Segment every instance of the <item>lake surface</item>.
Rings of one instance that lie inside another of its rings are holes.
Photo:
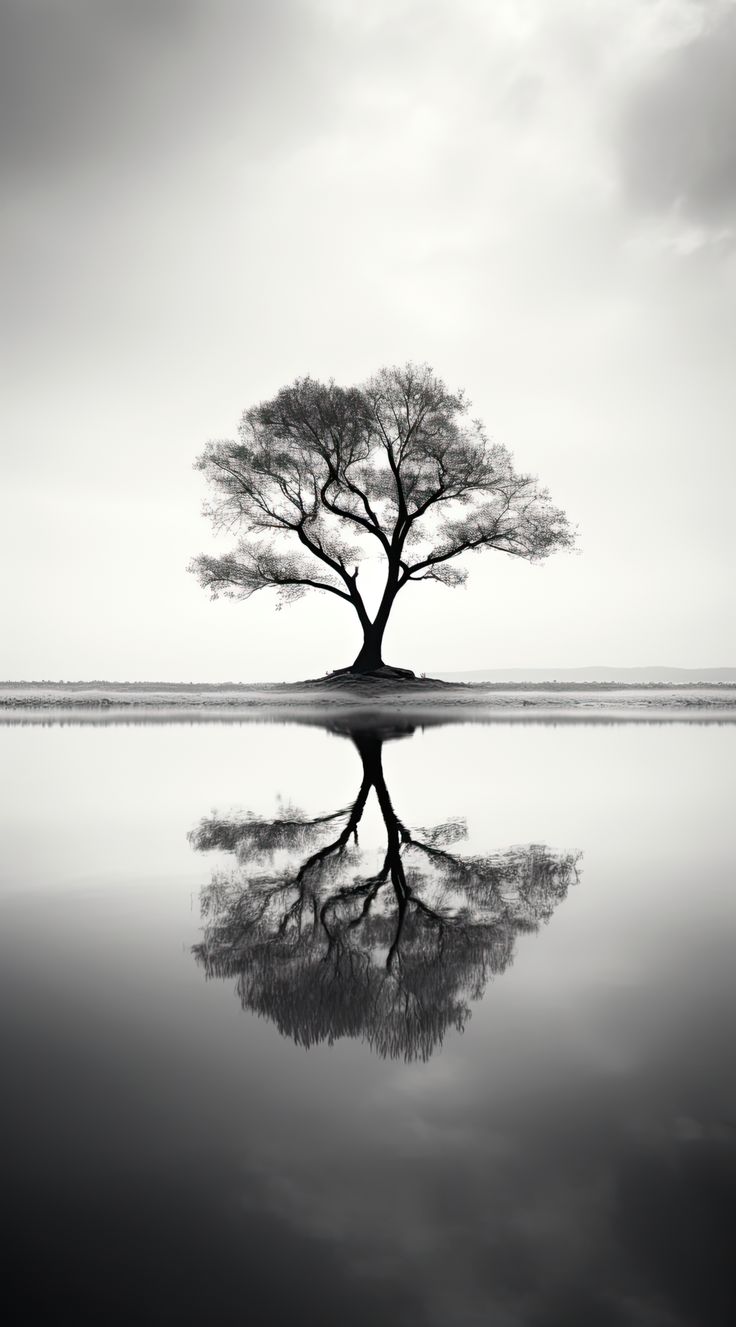
[[[500,723],[332,732],[318,726],[206,722],[0,725],[0,1029],[2,1060],[4,1300],[20,1323],[395,1324],[400,1327],[705,1327],[736,1322],[736,1071],[733,1054],[736,917],[733,788],[736,727],[726,724]]]

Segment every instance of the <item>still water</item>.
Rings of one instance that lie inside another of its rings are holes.
[[[183,723],[1,725],[0,1000],[4,1302],[19,1323],[395,1324],[404,1327],[705,1327],[736,1322],[736,1072],[733,1055],[736,917],[732,777],[736,727],[723,724],[500,723],[331,731],[314,725]]]

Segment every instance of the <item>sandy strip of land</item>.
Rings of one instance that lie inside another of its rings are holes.
[[[65,715],[94,718],[146,718],[225,717],[249,719],[303,718],[323,722],[344,717],[353,719],[403,715],[415,722],[504,718],[521,718],[684,719],[736,721],[736,686],[725,684],[690,686],[595,684],[476,684],[448,683],[425,679],[328,679],[309,682],[257,685],[0,683],[0,722]]]

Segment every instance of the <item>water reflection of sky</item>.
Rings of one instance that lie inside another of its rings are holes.
[[[3,729],[2,1000],[5,1137],[10,1137],[4,1250],[26,1302],[18,1322],[63,1303],[74,1321],[217,1321],[234,1312],[264,1322],[443,1324],[729,1324],[736,1304],[730,1267],[735,1216],[736,1084],[730,1048],[735,908],[728,771],[733,758],[733,727],[444,727],[385,745],[383,759],[393,802],[407,825],[429,826],[465,816],[468,854],[533,842],[583,854],[581,877],[540,930],[517,937],[512,965],[489,981],[462,1034],[452,1030],[427,1062],[383,1059],[357,1038],[301,1050],[270,1021],[243,1011],[232,981],[206,981],[190,950],[202,939],[198,900],[213,863],[192,849],[186,834],[213,812],[272,814],[278,795],[315,816],[343,805],[360,772],[350,742],[314,729],[201,727]],[[378,814],[361,826],[361,842],[378,850],[383,827]]]

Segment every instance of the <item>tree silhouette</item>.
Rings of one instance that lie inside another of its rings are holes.
[[[451,587],[464,583],[468,571],[457,562],[465,553],[491,548],[533,562],[572,544],[573,536],[566,519],[534,477],[516,472],[506,447],[488,440],[480,422],[470,418],[464,393],[452,393],[428,366],[383,369],[363,386],[346,389],[304,377],[243,414],[238,440],[211,442],[195,463],[208,479],[213,496],[206,509],[216,528],[240,535],[234,550],[223,556],[201,555],[190,566],[210,593],[243,599],[272,586],[287,603],[311,588],[327,592],[349,605],[359,619],[364,643],[348,672],[365,673],[384,668],[381,643],[397,595],[409,583],[431,580]],[[361,559],[379,554],[386,574],[377,611],[372,615],[357,584]]]
[[[556,855],[537,844],[484,856],[461,856],[450,848],[467,835],[464,821],[453,819],[429,829],[410,829],[396,816],[381,767],[383,741],[410,733],[410,728],[376,731],[342,728],[352,739],[362,762],[362,779],[354,802],[325,816],[309,817],[291,806],[282,806],[274,817],[206,818],[188,837],[198,851],[220,850],[235,855],[235,871],[216,871],[201,897],[205,936],[193,951],[208,977],[235,978],[242,1006],[272,1020],[283,1034],[305,1047],[347,1036],[362,1039],[384,1057],[427,1060],[450,1026],[462,1031],[470,1014],[469,1002],[480,998],[491,975],[503,973],[512,961],[515,938],[547,921],[577,875],[575,855]],[[364,872],[358,832],[371,791],[375,793],[386,830],[386,846],[378,871]]]

